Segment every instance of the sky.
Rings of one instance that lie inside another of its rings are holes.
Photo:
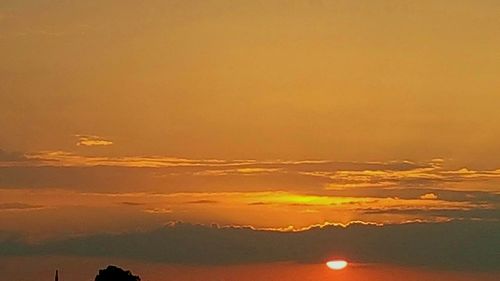
[[[41,256],[73,258],[75,265],[85,258],[96,262],[116,258],[140,269],[155,264],[155,270],[174,270],[179,278],[191,271],[177,266],[208,267],[217,277],[223,265],[234,271],[273,267],[276,272],[302,271],[336,254],[357,264],[371,264],[358,276],[390,276],[391,270],[432,276],[434,270],[446,270],[450,280],[462,280],[457,271],[498,272],[500,221],[500,93],[500,2],[492,0],[392,1],[320,1],[256,1],[6,0],[0,1],[0,258],[11,264],[21,262],[32,268],[22,280],[35,280]],[[218,245],[203,259],[204,244]],[[355,246],[345,248],[335,240],[337,236]],[[116,250],[132,241],[137,244],[128,251]],[[184,248],[169,252],[181,238]],[[437,254],[440,244],[447,254]],[[221,238],[234,242],[225,246]]]

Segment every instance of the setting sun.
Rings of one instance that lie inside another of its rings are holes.
[[[348,265],[347,261],[343,260],[331,260],[333,261],[329,261],[326,263],[327,267],[328,267],[333,270],[340,270],[344,269]]]

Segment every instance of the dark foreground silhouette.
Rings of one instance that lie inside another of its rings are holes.
[[[110,265],[105,269],[101,269],[98,274],[95,278],[95,281],[139,281],[141,280],[139,276],[137,276],[133,275],[130,271],[121,269],[121,268],[114,266]]]

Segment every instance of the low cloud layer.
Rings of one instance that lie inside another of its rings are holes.
[[[169,221],[182,221],[206,224],[216,223],[220,225],[248,225],[262,229],[301,229],[316,224],[330,222],[347,224],[352,221],[359,221],[381,223],[398,223],[410,221],[446,221],[452,219],[473,219],[495,221],[500,221],[499,203],[500,195],[483,192],[471,192],[428,190],[372,190],[370,194],[367,190],[338,191],[334,194],[314,194],[279,191],[259,192],[195,192],[173,193],[149,192],[116,192],[112,193],[96,192],[77,192],[58,189],[0,189],[0,204],[4,203],[9,209],[0,210],[0,230],[18,232],[33,238],[50,236],[57,237],[68,233],[89,234],[105,230],[122,232],[135,230],[138,223],[147,230]],[[25,206],[44,206],[44,208],[26,208],[22,213],[12,208],[12,201]],[[438,199],[422,199],[418,197],[431,193],[437,194]],[[78,223],[81,218],[87,218],[85,225]],[[27,222],[19,225],[19,221]]]
[[[446,223],[412,223],[382,226],[362,224],[352,224],[347,227],[329,225],[296,232],[287,232],[256,230],[250,228],[206,226],[186,224],[175,224],[151,231],[120,234],[102,234],[33,244],[7,239],[0,243],[1,254],[6,256],[15,255],[52,255],[129,258],[150,262],[163,262],[183,264],[192,264],[219,265],[290,261],[308,263],[322,262],[333,257],[341,257],[358,263],[385,263],[414,266],[423,266],[440,269],[467,270],[500,270],[498,262],[500,250],[498,239],[500,235],[500,225],[496,222],[462,221],[454,221]]]
[[[500,196],[498,189],[500,174],[498,169],[483,170],[472,168],[454,167],[441,159],[433,159],[426,162],[399,161],[359,162],[343,162],[327,160],[305,160],[199,159],[159,156],[96,156],[57,151],[44,151],[33,153],[10,153],[2,151],[0,165],[0,204],[19,203],[46,207],[42,209],[26,208],[26,212],[13,212],[18,209],[4,209],[0,214],[1,230],[17,231],[29,236],[48,235],[47,231],[52,231],[55,237],[63,233],[94,233],[105,223],[112,230],[125,231],[134,229],[128,218],[132,215],[149,229],[168,221],[183,221],[206,224],[215,223],[222,225],[249,225],[259,228],[300,229],[315,224],[328,222],[345,223],[355,220],[380,223],[398,223],[410,221],[444,221],[455,219],[499,220]],[[84,227],[59,220],[59,213],[68,215],[69,220],[99,214],[103,209],[121,214],[113,218],[95,218]],[[30,220],[35,224],[19,225],[18,220]],[[53,229],[65,228],[57,233]]]

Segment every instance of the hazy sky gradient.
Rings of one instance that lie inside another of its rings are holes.
[[[92,280],[97,273],[97,269],[103,269],[109,264],[115,264],[124,268],[132,269],[133,273],[141,276],[142,280],[163,281],[173,280],[184,281],[196,281],[203,280],[210,281],[233,280],[252,281],[257,280],[276,281],[287,280],[296,281],[337,280],[341,279],[347,281],[376,281],[397,280],[420,281],[448,280],[457,281],[497,281],[497,273],[479,273],[435,271],[418,267],[408,268],[378,264],[355,264],[343,271],[333,272],[321,264],[272,263],[268,264],[229,266],[177,266],[158,263],[145,263],[123,259],[99,258],[75,258],[61,257],[19,258],[1,259],[0,268],[6,278],[21,280],[52,280],[54,276],[54,268],[64,268],[59,271],[60,280],[85,281]],[[21,272],[17,269],[28,266],[33,270]]]
[[[113,155],[166,155],[200,158],[281,158],[288,159],[321,158],[349,161],[375,161],[401,159],[428,160],[436,157],[451,158],[459,164],[491,168],[498,168],[500,134],[498,105],[500,33],[497,1],[269,1],[145,1],[2,1],[0,8],[1,72],[1,107],[2,147],[14,151],[75,150],[73,135],[90,134],[109,137],[116,145],[98,150]]]
[[[300,0],[286,1],[165,1],[101,0],[97,1],[7,0],[0,1],[0,222],[0,243],[14,240],[22,244],[98,234],[151,231],[173,221],[292,231],[318,225],[359,221],[393,226],[410,221],[442,223],[452,220],[498,225],[500,218],[500,78],[500,2],[492,0],[395,1]],[[480,241],[492,249],[498,241],[490,237]]]

